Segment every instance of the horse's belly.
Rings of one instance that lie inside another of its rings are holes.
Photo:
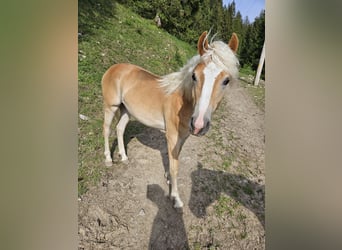
[[[141,73],[135,77],[140,80],[130,81],[126,81],[122,86],[122,102],[130,114],[143,124],[147,126],[159,129],[165,129],[164,115],[163,112],[164,94],[153,76],[152,80],[150,75],[145,75],[146,73],[139,71]],[[147,80],[144,78],[148,78]]]
[[[129,113],[136,119],[143,124],[147,126],[159,129],[165,130],[165,125],[164,118],[162,112],[158,112],[157,110],[145,109],[140,108],[138,107],[132,108],[128,105],[124,104]]]
[[[149,119],[145,117],[138,117],[134,116],[137,120],[147,126],[163,130],[165,130],[165,125],[164,121],[158,120]]]

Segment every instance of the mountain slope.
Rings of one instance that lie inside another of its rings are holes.
[[[113,64],[127,62],[136,64],[147,69],[156,74],[163,75],[177,70],[189,59],[196,53],[196,50],[188,44],[177,39],[161,29],[157,28],[152,20],[143,19],[120,4],[114,4],[113,17],[102,16],[102,18],[96,18],[101,15],[101,11],[93,10],[92,15],[82,22],[83,26],[88,25],[85,33],[79,32],[79,113],[89,118],[88,120],[79,119],[79,194],[85,192],[89,185],[95,184],[103,173],[103,153],[102,124],[103,116],[102,107],[101,84],[100,84],[103,73]],[[87,14],[80,11],[79,16],[83,18]],[[131,132],[127,131],[128,136]]]

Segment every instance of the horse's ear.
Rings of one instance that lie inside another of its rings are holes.
[[[232,33],[232,37],[230,39],[228,43],[228,45],[232,50],[235,54],[236,53],[238,49],[239,41],[236,33]]]
[[[199,55],[202,56],[208,48],[208,42],[207,35],[207,31],[206,31],[204,32],[203,32],[201,36],[199,38],[197,46]]]

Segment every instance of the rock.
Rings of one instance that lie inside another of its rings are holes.
[[[80,236],[84,237],[86,233],[84,229],[85,228],[80,227],[79,230],[79,232]]]
[[[86,115],[79,114],[79,116],[81,120],[85,120],[85,121],[89,120],[89,117],[85,116]]]
[[[145,216],[145,212],[143,208],[139,211],[139,216]]]

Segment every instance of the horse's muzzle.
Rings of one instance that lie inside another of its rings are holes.
[[[204,119],[204,123],[202,128],[196,128],[195,124],[195,120],[196,120],[193,116],[190,121],[190,130],[191,134],[198,136],[202,136],[206,134],[208,131],[210,127],[210,120],[208,119]]]

